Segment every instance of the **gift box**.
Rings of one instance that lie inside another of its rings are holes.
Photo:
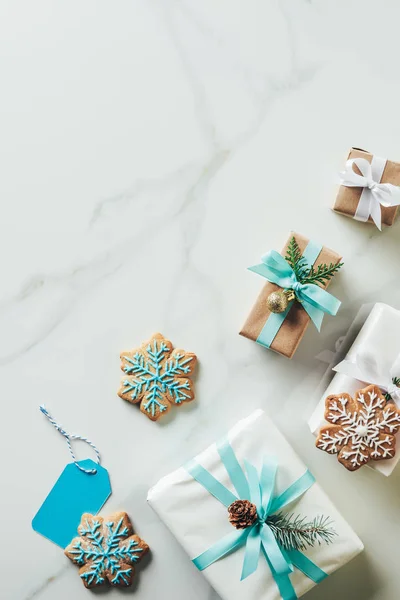
[[[320,428],[328,423],[324,419],[325,405],[325,399],[332,394],[348,393],[354,398],[354,393],[370,384],[378,385],[385,394],[390,393],[392,401],[400,407],[400,390],[394,382],[395,378],[400,378],[400,311],[382,303],[377,303],[373,307],[343,360],[334,367],[335,374],[331,382],[323,393],[315,410],[309,420],[309,426],[312,433],[316,436]],[[400,433],[396,437],[397,452],[394,458],[369,462],[367,466],[387,476],[391,474],[400,459]],[[356,329],[360,329],[358,324]]]
[[[149,491],[148,501],[184,548],[192,560],[223,600],[291,600],[299,597],[364,549],[361,542],[319,486],[283,436],[263,411],[257,410],[230,430],[227,436],[203,452],[188,464],[162,479]],[[257,507],[257,515],[260,521],[250,525],[254,515],[249,507],[253,501],[258,507],[260,497],[267,514],[273,514],[278,508],[281,515],[303,515],[308,521],[322,516],[333,525],[334,534],[329,543],[316,544],[300,552],[285,549],[282,555],[264,514]],[[263,495],[256,498],[261,489]]]
[[[268,300],[271,294],[297,284],[290,281],[291,277],[287,271],[287,263],[276,265],[271,263],[272,251],[262,258],[262,263],[249,269],[266,278],[268,282],[264,285],[254,306],[241,330],[240,335],[252,340],[288,358],[292,358],[312,318],[319,330],[324,312],[335,314],[341,304],[329,294],[322,292],[330,284],[328,279],[310,287],[311,296],[314,291],[322,296],[320,309],[314,307],[310,308],[307,298],[300,298],[301,302],[295,301],[290,302],[286,310],[279,314],[271,313],[268,307]],[[310,240],[298,233],[292,232],[289,237],[280,255],[285,257],[292,239],[294,238],[300,251],[310,267],[317,269],[319,265],[326,264],[340,265],[341,256],[332,250]],[[276,264],[277,252],[272,259]],[[282,272],[274,277],[279,268]],[[263,261],[269,262],[269,268]]]
[[[341,184],[336,199],[333,210],[346,216],[365,222],[375,223],[381,229],[381,223],[391,226],[395,219],[400,201],[400,163],[391,161],[375,156],[364,150],[357,148],[352,148],[348,156],[345,170],[341,175]]]

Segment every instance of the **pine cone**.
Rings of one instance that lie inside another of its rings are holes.
[[[244,529],[251,526],[257,519],[257,509],[254,504],[247,500],[235,500],[228,508],[229,516],[229,520],[232,525],[237,529]]]

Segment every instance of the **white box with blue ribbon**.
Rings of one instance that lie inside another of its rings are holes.
[[[363,550],[363,544],[337,510],[283,436],[263,411],[258,410],[234,426],[225,437],[179,469],[162,479],[149,491],[148,501],[185,549],[195,565],[204,575],[223,600],[292,600],[300,597]]]

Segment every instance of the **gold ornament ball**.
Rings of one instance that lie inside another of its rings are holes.
[[[287,309],[288,305],[288,298],[284,291],[276,291],[278,292],[273,292],[268,296],[267,301],[267,306],[269,310],[273,313],[282,313]]]

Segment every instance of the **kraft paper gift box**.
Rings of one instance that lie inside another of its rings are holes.
[[[160,480],[148,493],[148,502],[182,545],[192,561],[224,537],[236,531],[229,522],[227,508],[189,474],[190,465],[197,464],[234,494],[235,490],[215,443],[188,464]],[[257,410],[247,418],[238,422],[229,432],[224,441],[228,441],[241,466],[247,461],[259,471],[265,457],[276,457],[278,465],[274,494],[280,494],[308,472],[305,466],[283,436],[263,411]],[[337,510],[318,484],[314,483],[299,499],[289,504],[282,512],[304,515],[308,519],[323,515],[331,519],[336,533],[331,544],[316,545],[303,551],[304,555],[328,575],[348,562],[363,550],[363,544]],[[203,570],[203,574],[223,600],[281,600],[282,596],[265,557],[261,552],[256,570],[244,580],[240,580],[246,547],[242,546],[221,558]],[[300,597],[317,584],[295,567],[289,576],[296,595],[291,597]]]
[[[373,307],[346,355],[345,360],[340,362],[335,368],[343,369],[343,372],[337,372],[324,392],[308,423],[311,431],[316,437],[321,426],[329,424],[324,420],[325,404],[325,399],[331,394],[349,393],[352,397],[356,391],[370,384],[386,385],[382,388],[385,392],[392,378],[393,367],[400,373],[400,311],[382,303],[377,303]],[[400,436],[398,432],[396,439],[397,453],[393,458],[377,461],[370,461],[367,466],[386,476],[390,476],[400,459]],[[364,375],[358,370],[357,363],[361,357],[368,360],[369,370]],[[358,373],[360,377],[367,377],[363,380],[349,375],[349,370]],[[395,400],[398,406],[400,400]],[[376,363],[375,368],[372,363]],[[332,460],[331,456],[328,460]]]
[[[282,288],[268,281],[264,285],[259,295],[257,300],[243,326],[240,332],[241,335],[262,345],[288,358],[292,358],[306,330],[310,323],[310,318],[300,302],[294,301],[289,311],[282,323],[277,333],[270,344],[266,345],[263,340],[263,333],[268,320],[272,317],[274,317],[267,307],[267,299],[270,294]],[[315,268],[324,263],[328,264],[331,263],[338,264],[341,260],[341,256],[332,250],[324,246],[320,246],[321,249],[314,263]],[[285,256],[289,245],[290,239],[294,236],[302,253],[304,252],[311,240],[298,233],[292,231],[280,255]],[[325,290],[330,282],[322,286]]]
[[[363,192],[363,187],[349,187],[341,184],[333,208],[334,211],[352,218],[357,218],[356,214],[359,207],[360,199]],[[374,157],[378,160],[376,167],[374,164],[373,178],[379,183],[388,183],[396,186],[400,186],[400,163],[387,160],[385,164],[385,160],[378,157]],[[380,209],[381,217],[381,222],[386,225],[391,226],[394,222],[398,208],[397,206],[386,206],[376,207]],[[365,159],[371,164],[374,158],[372,154],[367,151],[357,148],[352,148],[348,156],[347,160],[358,159]],[[367,219],[359,219],[373,224],[373,220],[370,215]],[[360,174],[359,168],[356,168],[356,172]]]

